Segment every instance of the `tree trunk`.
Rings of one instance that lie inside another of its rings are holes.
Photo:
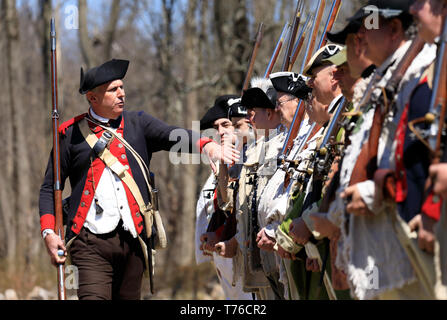
[[[250,50],[248,44],[250,43],[247,16],[246,1],[242,0],[216,0],[214,3],[214,26],[217,37],[219,49],[219,60],[223,62],[223,71],[222,69],[223,78],[221,84],[222,91],[226,94],[236,94],[241,91],[244,79],[245,72],[248,65],[248,58]]]
[[[96,65],[95,57],[88,33],[87,12],[87,0],[78,0],[79,18],[79,28],[78,32],[79,36],[79,43],[82,56],[85,65],[87,70]]]
[[[195,211],[196,209],[197,170],[197,165],[184,165],[182,169],[183,191],[183,204],[181,208],[182,212],[180,219],[179,235],[181,258],[178,262],[180,266],[190,266],[194,258]],[[197,0],[190,0],[185,22],[185,41],[184,45],[185,49],[185,67],[186,83],[193,83],[197,78],[198,58],[198,54],[197,50],[198,46],[197,30],[195,15],[197,7]],[[193,121],[198,119],[197,101],[197,91],[190,91],[183,100],[185,104],[184,108],[184,121],[183,126],[190,129]],[[195,155],[191,155],[191,160],[194,156]]]
[[[27,249],[31,241],[32,220],[31,203],[31,192],[30,188],[31,182],[30,162],[27,147],[25,115],[26,110],[23,106],[21,85],[22,83],[19,35],[19,25],[15,0],[4,0],[2,4],[2,9],[4,18],[6,35],[6,59],[7,65],[6,72],[7,76],[6,89],[10,114],[8,118],[12,124],[12,141],[13,149],[12,158],[13,166],[12,179],[5,182],[12,187],[12,197],[8,197],[12,202],[9,222],[13,227],[6,230],[8,237],[8,253],[10,270],[12,271],[15,265],[14,257],[25,257],[25,266],[28,266],[30,259]]]
[[[104,56],[104,61],[110,60],[112,56],[112,46],[115,40],[117,26],[121,10],[120,11],[120,6],[121,0],[113,0],[110,11],[109,20],[105,32]]]

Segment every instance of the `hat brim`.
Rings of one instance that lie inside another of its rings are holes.
[[[277,107],[273,103],[264,92],[262,89],[255,87],[249,89],[245,91],[244,92],[241,103],[243,107],[250,108],[274,109]]]
[[[355,34],[359,31],[362,22],[360,18],[355,20],[351,21],[346,25],[344,29],[338,32],[334,33],[328,32],[327,35],[327,39],[332,42],[337,44],[341,44],[345,45],[346,44],[346,40],[349,34]]]
[[[205,114],[200,121],[200,130],[204,130],[208,129],[213,128],[214,124],[215,121],[223,118],[228,119],[228,112],[222,108],[218,105],[214,105],[216,106],[211,107]]]
[[[81,75],[79,93],[83,95],[92,90],[100,86],[105,84],[116,80],[120,80],[124,79],[128,69],[130,61],[124,60],[113,59],[105,63],[100,66],[93,68],[84,73],[83,69],[81,67]]]
[[[346,47],[333,56],[325,60],[323,60],[323,62],[327,62],[338,67],[346,63],[347,61],[347,51]]]
[[[308,77],[312,77],[313,75],[313,70],[318,67],[331,65],[331,63],[327,61],[330,57],[331,56],[336,54],[335,50],[341,51],[342,47],[338,45],[334,44],[329,44],[324,47],[320,48],[312,57],[309,62],[306,66],[303,71],[303,74]],[[331,53],[325,50],[329,50],[329,47],[334,47],[330,50],[334,50],[334,53]],[[330,55],[329,57],[325,57],[325,55]]]
[[[347,20],[351,22],[360,21],[362,22],[364,18],[365,18],[371,15],[374,11],[378,11],[379,15],[383,17],[388,19],[393,18],[397,18],[401,16],[402,14],[407,13],[406,11],[401,9],[383,8],[379,8],[371,4],[361,8],[351,17],[347,19]]]

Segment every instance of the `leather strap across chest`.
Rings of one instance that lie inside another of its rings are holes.
[[[145,220],[146,226],[146,232],[149,239],[152,234],[152,227],[154,219],[156,224],[157,231],[157,235],[159,239],[159,244],[161,248],[165,248],[167,245],[167,240],[159,211],[154,208],[151,203],[146,205],[137,184],[125,166],[121,164],[119,160],[112,154],[108,148],[105,148],[97,155],[128,187],[136,201]],[[79,128],[86,141],[93,150],[99,139],[89,128],[87,121],[94,123],[113,135],[117,139],[132,153],[140,167],[146,182],[151,198],[153,204],[154,202],[154,197],[152,188],[149,182],[149,170],[139,154],[129,145],[129,143],[115,133],[104,126],[90,119],[86,119],[79,122]]]

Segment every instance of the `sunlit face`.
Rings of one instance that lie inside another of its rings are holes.
[[[100,86],[87,93],[87,99],[89,100],[94,112],[100,116],[106,118],[111,119],[115,119],[119,117],[122,113],[124,111],[125,95],[124,85],[122,80],[116,80]]]
[[[338,82],[344,96],[351,100],[353,95],[353,89],[355,82],[356,84],[356,79],[351,76],[350,71],[349,64],[345,63],[340,66],[338,66],[336,71],[334,73],[334,77]]]
[[[365,44],[363,40],[363,35],[360,31],[356,34],[348,34],[346,41],[346,47],[347,61],[349,68],[350,73],[353,78],[360,78],[361,75],[365,68],[365,64],[369,64],[371,62],[365,58]]]
[[[255,108],[247,108],[247,115],[246,117],[254,129],[256,129],[257,126],[255,120],[256,113]]]
[[[233,134],[235,129],[232,123],[229,119],[225,118],[221,118],[214,121],[213,127],[218,133],[221,139],[225,136],[223,135],[231,135]]]
[[[250,130],[252,127],[249,120],[245,117],[233,117],[231,121],[232,121],[233,126],[235,135],[233,135],[233,139],[232,140],[233,144],[236,144],[241,142],[245,144],[248,140],[247,139],[250,135]]]
[[[430,43],[434,42],[435,38],[441,34],[442,26],[442,20],[447,11],[447,6],[442,4],[442,0],[415,0],[410,8],[410,13],[412,14],[418,25],[418,29],[419,35],[423,40]]]
[[[288,94],[282,92],[278,92],[277,102],[276,104],[276,108],[275,110],[279,112],[280,116],[281,122],[285,127],[290,128],[290,126],[293,121],[297,107],[298,107],[298,98],[294,97],[292,97]]]
[[[362,35],[365,46],[365,56],[373,62],[376,66],[380,66],[401,44],[404,39],[404,31],[401,23],[399,19],[394,19],[386,20],[380,16],[380,21],[379,28],[365,28],[364,24],[362,24],[360,35]]]
[[[313,74],[311,78],[308,82],[308,86],[313,89],[312,93],[317,99],[323,103],[328,104],[332,101],[333,97],[334,86],[337,86],[337,83],[334,78],[333,75],[335,68],[334,66],[327,65],[318,67],[313,70]]]
[[[268,110],[263,108],[254,108],[255,115],[253,119],[253,120],[255,124],[256,128],[261,129],[265,129],[269,127],[268,123],[269,121],[268,114]]]
[[[250,121],[245,117],[234,117],[236,118],[232,118],[232,122],[235,132],[237,132],[237,134],[244,135],[245,135],[249,132],[251,125],[250,126]]]

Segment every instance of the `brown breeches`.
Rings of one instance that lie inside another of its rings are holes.
[[[144,268],[144,259],[141,247],[138,240],[133,238],[129,232],[124,230],[121,223],[113,232],[103,235],[96,235],[92,233],[87,229],[83,228],[79,235],[73,242],[70,248],[71,259],[74,265],[78,268],[79,276],[79,283],[78,296],[80,300],[139,300],[141,297],[141,285]]]

